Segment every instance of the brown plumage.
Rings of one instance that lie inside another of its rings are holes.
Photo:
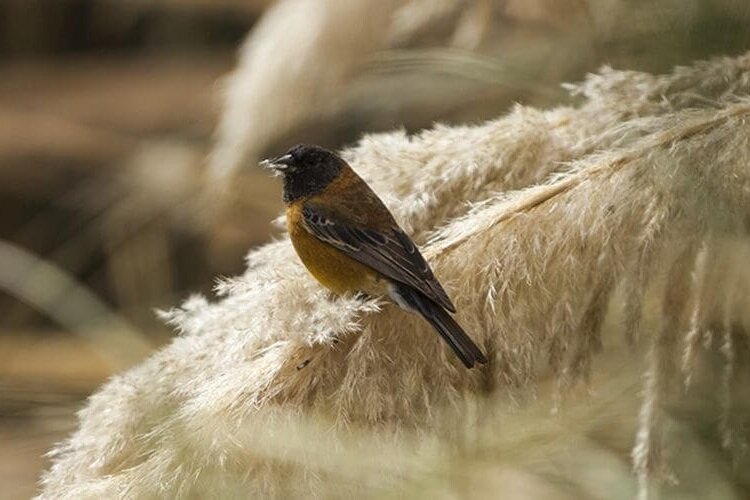
[[[284,155],[263,163],[284,177],[284,200],[287,206],[287,225],[294,248],[309,272],[323,285],[337,294],[360,291],[372,294],[387,294],[402,308],[419,313],[433,326],[468,368],[487,360],[481,351],[449,314],[456,310],[454,305],[413,242],[398,225],[382,201],[343,159],[331,152],[315,146],[300,145],[291,149]]]

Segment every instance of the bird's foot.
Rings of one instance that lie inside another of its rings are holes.
[[[357,291],[354,296],[355,298],[361,302],[366,302],[370,301],[374,299],[374,297],[366,292],[362,291]]]

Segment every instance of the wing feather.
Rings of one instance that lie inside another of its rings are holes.
[[[451,312],[455,312],[455,307],[417,248],[408,236],[395,223],[391,228],[384,230],[376,230],[360,227],[351,223],[345,223],[315,204],[308,202],[301,208],[306,229],[317,238],[333,246],[352,258],[366,265],[393,280],[414,287],[435,302]]]

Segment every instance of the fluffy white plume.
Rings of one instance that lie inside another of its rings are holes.
[[[669,475],[670,445],[683,436],[672,425],[675,409],[687,408],[712,424],[719,441],[737,463],[747,462],[749,356],[747,323],[750,276],[745,264],[750,182],[750,56],[700,63],[661,77],[605,69],[574,89],[587,98],[580,107],[540,111],[519,106],[502,118],[476,126],[438,127],[410,138],[401,132],[368,136],[343,154],[383,197],[405,228],[416,237],[458,308],[457,319],[488,353],[489,363],[480,369],[465,371],[425,322],[385,302],[331,297],[303,271],[286,238],[249,253],[246,274],[220,283],[216,303],[196,296],[165,316],[182,334],[146,362],[106,384],[80,413],[81,428],[54,451],[54,465],[44,477],[42,498],[336,496],[400,487],[442,460],[475,463],[489,444],[465,437],[483,429],[489,437],[512,418],[501,414],[516,401],[527,400],[545,379],[556,381],[556,401],[566,402],[577,381],[593,381],[609,367],[593,365],[596,352],[615,346],[624,333],[644,346],[624,355],[634,374],[643,365],[647,373],[634,458],[644,496]],[[721,383],[713,398],[701,398],[714,375]],[[620,326],[607,322],[609,307],[620,310]],[[351,478],[343,462],[357,461],[359,475]],[[568,481],[585,484],[584,476],[557,471]],[[452,442],[473,443],[456,455]],[[497,446],[513,447],[490,437]]]

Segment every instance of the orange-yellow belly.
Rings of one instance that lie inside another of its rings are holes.
[[[332,246],[317,239],[294,220],[296,214],[290,214],[291,210],[287,214],[290,237],[296,252],[307,269],[321,284],[335,293],[342,294],[347,292],[366,291],[372,290],[377,280],[377,273],[366,266],[347,256]]]

